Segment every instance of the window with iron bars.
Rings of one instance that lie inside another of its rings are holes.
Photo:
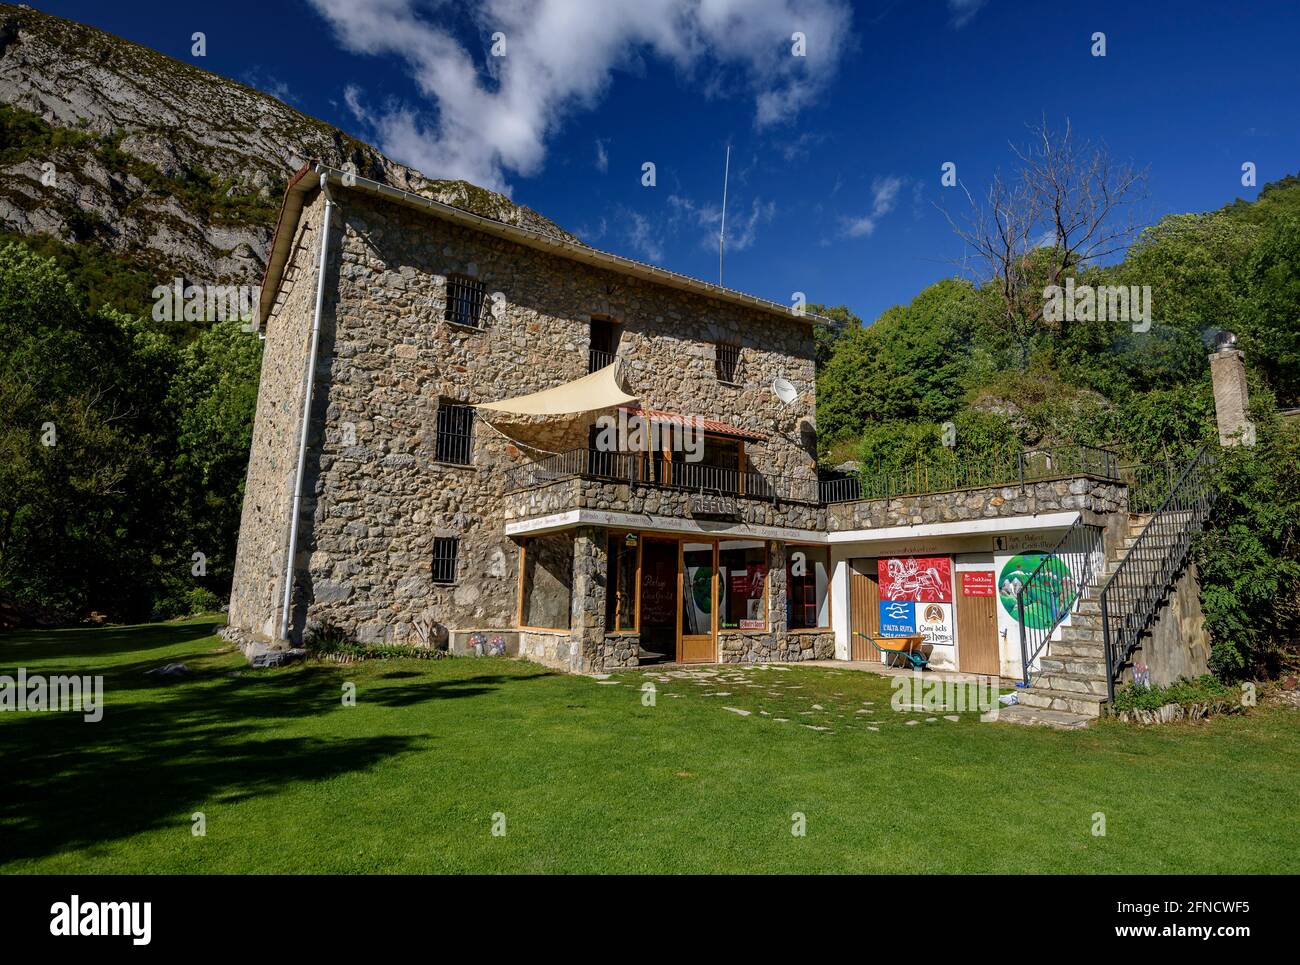
[[[447,281],[447,292],[445,312],[445,320],[459,325],[477,328],[481,326],[482,312],[485,299],[485,287],[481,281],[462,275],[449,275]]]
[[[434,539],[432,566],[432,581],[436,584],[455,584],[457,574],[458,538],[452,537],[438,537]]]
[[[715,346],[715,373],[718,380],[723,382],[736,383],[740,360],[740,345],[733,343],[717,342]]]
[[[439,405],[437,416],[437,431],[435,443],[435,459],[439,462],[466,465],[472,464],[474,411],[472,406],[454,403],[444,402]]]

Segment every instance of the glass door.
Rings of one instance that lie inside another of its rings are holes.
[[[713,542],[682,542],[680,551],[681,599],[680,615],[679,662],[716,662],[716,601],[717,597],[716,548]]]

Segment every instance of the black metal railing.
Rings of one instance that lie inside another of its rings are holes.
[[[589,349],[588,370],[589,375],[612,364],[616,361],[617,357],[615,353],[606,351],[594,349]]]
[[[1085,475],[1119,481],[1118,456],[1112,451],[1084,445],[1069,445],[1021,451],[1013,457],[991,460],[935,460],[905,469],[887,472],[869,472],[856,476],[843,475],[823,476],[820,499],[827,503],[877,499],[1032,483]]]
[[[1170,492],[1181,470],[1181,466],[1171,460],[1125,465],[1119,468],[1120,479],[1128,486],[1128,506],[1131,513],[1150,514],[1158,509]]]
[[[506,492],[527,489],[570,478],[583,478],[696,492],[747,497],[757,499],[815,502],[817,498],[817,480],[792,477],[773,477],[754,470],[740,470],[733,467],[647,458],[644,453],[612,451],[584,448],[555,454],[513,470],[506,476]]]
[[[1193,538],[1202,530],[1212,511],[1215,493],[1211,471],[1215,461],[1215,451],[1208,444],[1199,450],[1171,486],[1165,498],[1101,589],[1099,596],[1109,695],[1112,701],[1117,680],[1188,561]]]
[[[1080,516],[1058,543],[1022,581],[1012,577],[1015,584],[1016,610],[1019,626],[1023,676],[1026,687],[1031,683],[1033,663],[1052,638],[1053,633],[1073,608],[1076,600],[1097,580],[1103,570],[1105,557],[1103,532],[1100,527],[1086,524]]]

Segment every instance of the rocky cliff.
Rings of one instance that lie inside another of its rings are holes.
[[[96,29],[21,6],[0,4],[0,231],[30,237],[46,236],[103,250],[138,272],[141,280],[161,283],[177,274],[197,283],[259,284],[284,185],[306,159],[315,158],[337,165],[352,161],[359,174],[500,220],[573,237],[534,211],[466,182],[433,180],[388,159],[368,145],[261,92]]]

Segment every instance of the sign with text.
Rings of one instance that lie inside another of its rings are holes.
[[[951,603],[914,603],[916,632],[923,634],[924,642],[936,646],[953,646],[954,640]]]
[[[994,571],[960,571],[959,575],[961,580],[961,594],[966,597],[991,597],[996,595],[996,579]]]
[[[717,494],[701,493],[690,495],[688,505],[689,512],[692,517],[702,516],[707,517],[734,517],[738,514],[737,503],[734,497]]]
[[[879,631],[881,636],[908,636],[916,633],[916,612],[914,603],[906,601],[896,601],[880,600],[879,605]]]

